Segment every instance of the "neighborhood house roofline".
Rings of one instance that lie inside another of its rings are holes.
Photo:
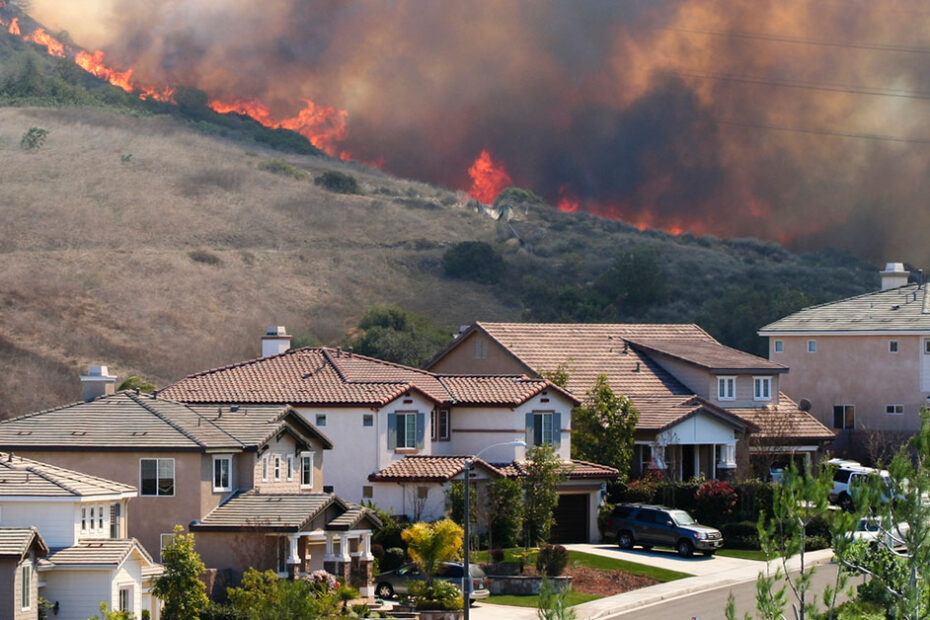
[[[727,373],[733,374],[745,373],[779,374],[788,372],[788,367],[720,344],[681,342],[657,343],[635,339],[625,339],[632,346],[650,353],[667,356],[703,368],[712,373],[718,374]]]
[[[309,445],[309,438],[312,437],[318,439],[323,444],[323,448],[328,450],[334,447],[333,441],[317,427],[303,418],[293,407],[289,406],[279,417],[281,424],[261,442],[262,445],[268,442],[270,439],[283,430],[287,429],[294,433],[298,438]]]
[[[507,355],[524,367],[530,373],[537,375],[536,370],[530,365],[510,350],[510,348],[498,340],[485,329],[478,320],[458,335],[436,355],[423,366],[429,370],[468,337],[472,334],[479,331],[501,347]]]

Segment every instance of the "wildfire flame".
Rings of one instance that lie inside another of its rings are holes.
[[[495,163],[490,153],[486,150],[482,150],[480,154],[467,172],[472,177],[472,185],[468,193],[475,199],[485,204],[492,204],[502,190],[512,184],[512,180],[503,163]]]
[[[18,17],[13,17],[9,27],[8,32],[13,35],[20,36],[21,33],[18,22]]]
[[[92,54],[82,51],[78,52],[75,57],[75,62],[86,71],[129,93],[133,93],[134,89],[131,83],[133,69],[131,68],[123,72],[119,72],[109,68],[104,63],[104,52],[101,50],[97,50]]]
[[[61,58],[65,58],[65,50],[63,44],[51,36],[43,28],[38,28],[30,34],[23,37],[26,40],[45,46],[50,55]]]

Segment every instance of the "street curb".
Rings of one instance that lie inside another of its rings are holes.
[[[667,586],[667,584],[658,584],[644,589],[616,595],[608,598],[628,599],[606,609],[598,609],[588,616],[585,612],[585,606],[598,607],[598,603],[603,604],[605,600],[594,601],[573,607],[579,618],[583,620],[599,620],[629,611],[684,597],[697,592],[707,592],[721,589],[744,583],[755,581],[758,575],[758,571],[755,575],[720,579],[710,582],[711,578],[707,576],[692,577],[668,583],[680,583],[683,587],[649,596],[643,596],[645,590]],[[810,567],[830,563],[833,559],[832,549],[830,554],[821,553],[805,562],[805,567]]]

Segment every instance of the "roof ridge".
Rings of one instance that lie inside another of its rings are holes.
[[[107,400],[117,396],[127,395],[131,390],[122,390],[111,394],[102,396],[90,401],[78,400],[70,403],[20,415],[2,420],[0,420],[0,424],[3,424],[33,417],[53,412],[102,400]]]
[[[174,421],[168,419],[153,407],[146,403],[139,397],[134,394],[128,394],[131,399],[183,435],[202,448],[207,448],[206,444],[196,438]],[[209,422],[211,422],[196,412],[187,407],[191,412]],[[176,404],[182,404],[164,398],[161,402],[168,402]]]
[[[173,387],[184,380],[204,376],[231,369],[245,366],[267,360],[291,355],[302,352],[321,351],[326,347],[320,347],[306,346],[293,349],[289,349],[283,352],[267,356],[261,356],[224,365],[208,369],[187,375],[157,391],[159,393]]]

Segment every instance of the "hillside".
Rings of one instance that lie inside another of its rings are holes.
[[[91,363],[104,364],[121,377],[139,373],[160,385],[188,373],[258,354],[260,332],[269,324],[283,324],[304,340],[340,343],[370,305],[391,303],[425,315],[452,333],[457,326],[474,320],[611,321],[698,321],[725,342],[751,350],[760,345],[753,331],[764,322],[803,305],[862,292],[878,285],[874,266],[828,249],[799,257],[772,243],[640,231],[622,222],[561,212],[518,190],[494,209],[482,208],[463,193],[390,176],[379,170],[322,156],[302,137],[283,130],[267,130],[245,117],[138,100],[60,61],[37,53],[36,46],[0,33],[0,151],[4,162],[0,169],[0,364],[0,417],[72,401],[79,393],[78,375]],[[443,255],[458,242],[487,241],[504,259],[503,277],[489,285],[447,277],[443,270]],[[314,178],[327,170],[349,174],[359,182],[360,194],[337,194],[314,184]],[[39,148],[21,149],[21,140],[31,127],[49,131]],[[509,207],[510,221],[489,217]]]

